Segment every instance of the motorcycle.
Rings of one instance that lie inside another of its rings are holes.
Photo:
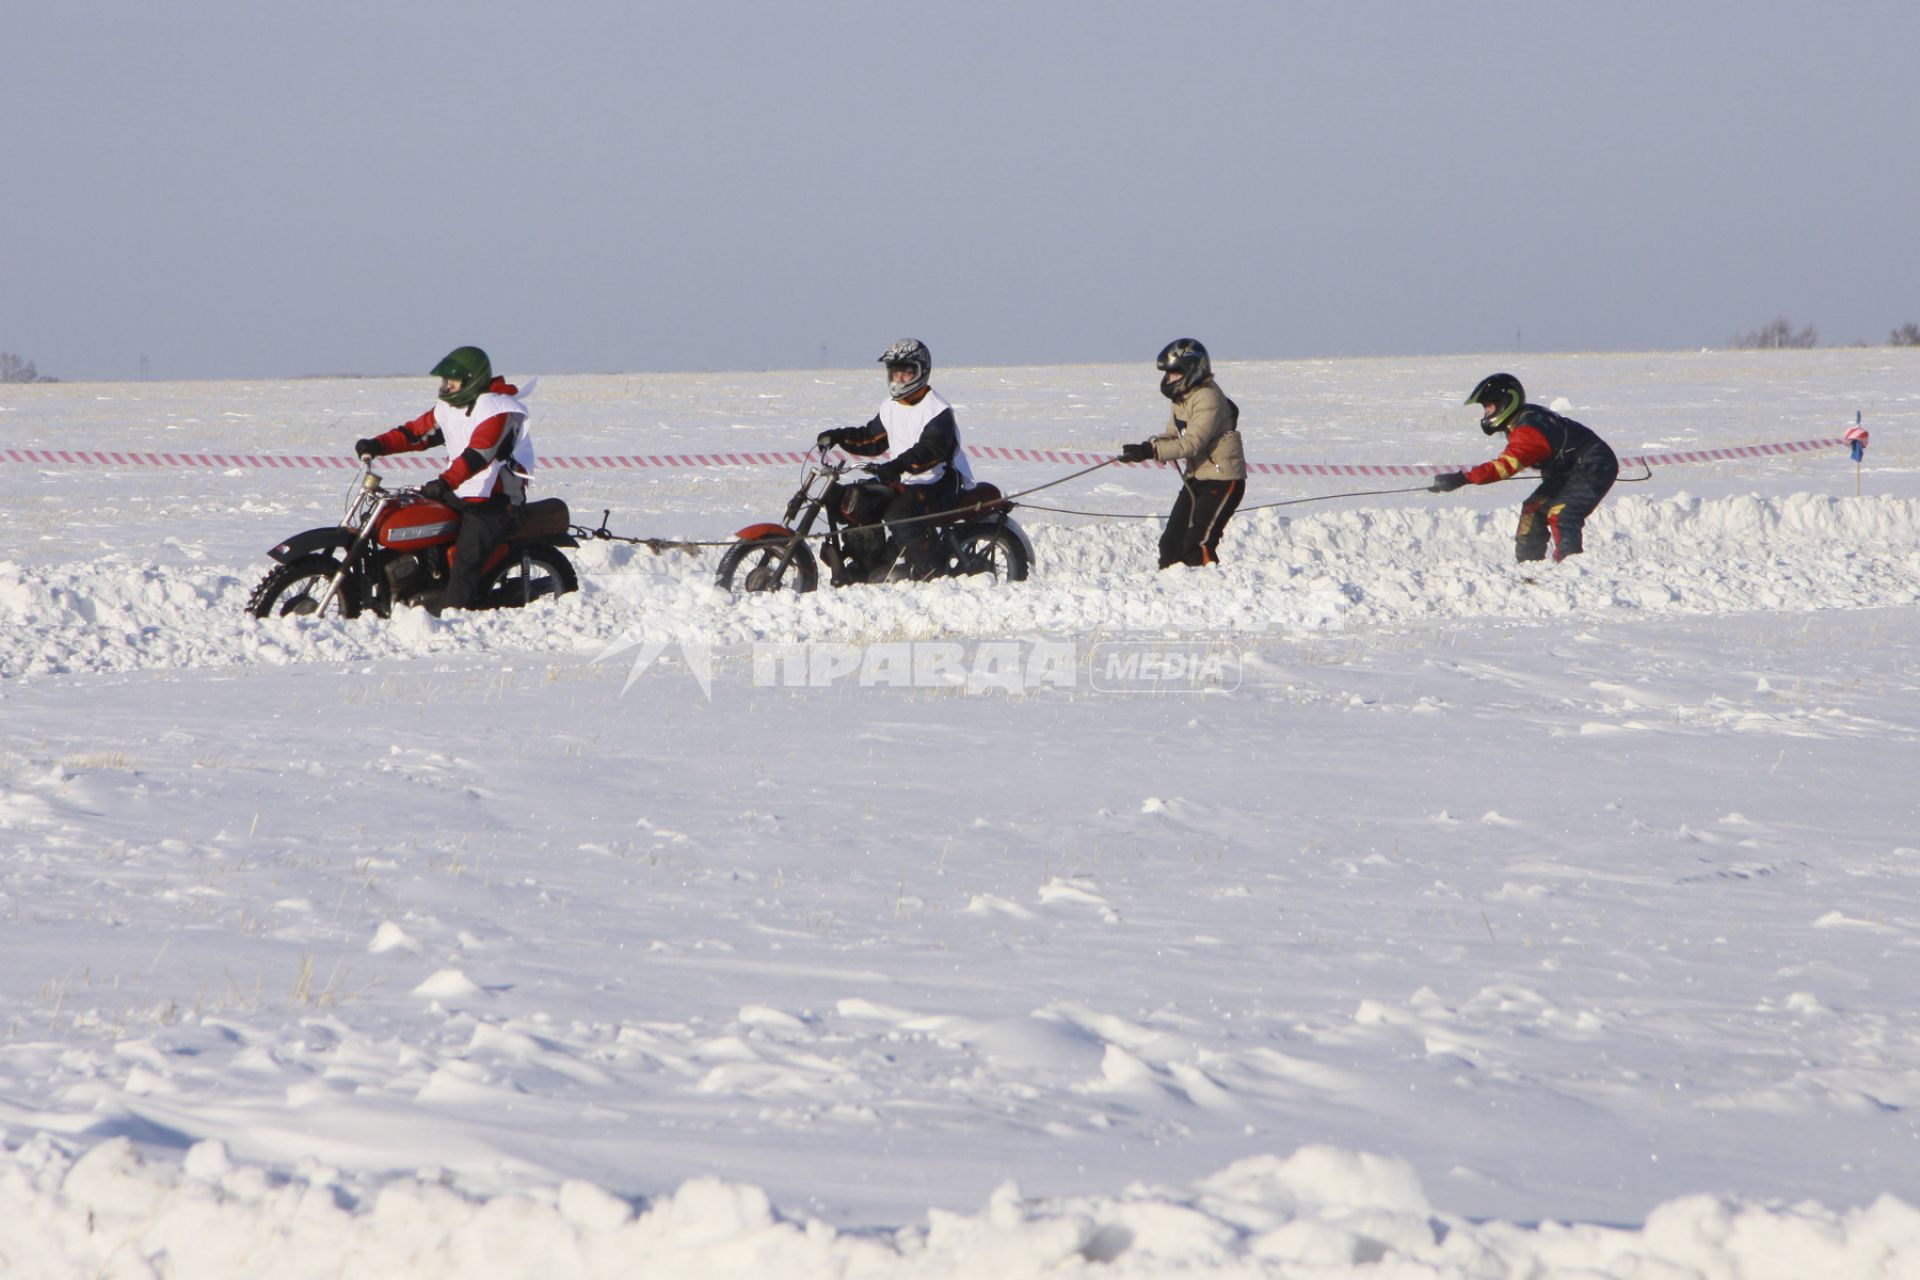
[[[819,585],[819,561],[806,543],[823,512],[828,530],[822,537],[820,558],[833,568],[832,584],[839,587],[854,581],[894,581],[982,575],[995,583],[1025,581],[1035,560],[1031,541],[1011,516],[1011,507],[996,486],[983,483],[961,492],[954,506],[935,514],[917,567],[896,561],[884,564],[870,577],[837,571],[860,562],[857,549],[847,541],[852,533],[874,546],[882,545],[886,533],[880,517],[893,493],[889,486],[874,480],[841,485],[841,476],[867,467],[828,461],[823,449],[818,461],[811,461],[780,522],[755,524],[737,531],[735,543],[722,554],[715,580],[728,591],[764,592],[784,590],[812,593]]]
[[[341,524],[297,533],[267,553],[277,562],[253,591],[245,607],[256,617],[319,616],[335,605],[342,617],[353,618],[366,611],[388,618],[395,606],[417,600],[445,584],[461,517],[454,509],[407,487],[388,490],[368,463],[350,488]],[[471,608],[480,609],[523,607],[538,599],[578,590],[577,574],[561,548],[577,546],[565,501],[552,497],[522,505],[513,533],[487,558]]]

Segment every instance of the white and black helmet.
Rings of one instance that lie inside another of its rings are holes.
[[[890,396],[896,400],[908,398],[928,385],[932,369],[931,355],[926,345],[917,339],[903,338],[892,343],[879,357],[879,361],[886,366]],[[910,369],[912,375],[906,382],[895,382],[893,375],[899,369]]]

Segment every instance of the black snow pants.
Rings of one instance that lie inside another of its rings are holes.
[[[484,564],[495,549],[508,539],[514,527],[516,514],[507,494],[497,492],[480,502],[458,502],[461,520],[441,607],[470,608],[473,602]]]
[[[1515,540],[1516,560],[1522,562],[1544,560],[1551,542],[1553,561],[1558,562],[1583,552],[1583,525],[1610,489],[1618,476],[1618,462],[1610,448],[1590,452],[1565,474],[1544,479],[1522,504]]]
[[[1196,566],[1216,563],[1218,544],[1224,527],[1239,505],[1245,490],[1245,480],[1202,480],[1184,479],[1182,489],[1173,507],[1159,543],[1159,567],[1163,570],[1177,564]]]
[[[881,581],[889,577],[895,565],[903,566],[911,579],[920,580],[929,576],[935,567],[936,547],[933,521],[916,518],[953,507],[957,503],[959,494],[958,476],[950,468],[940,480],[928,484],[904,485],[889,504],[883,517],[888,534],[890,555],[886,555],[873,571],[870,580]]]
[[[844,563],[834,566],[837,582],[882,582],[888,580],[896,563],[903,564],[912,578],[923,578],[932,567],[933,522],[915,518],[956,505],[959,495],[958,477],[951,472],[931,484],[901,485],[888,496],[883,488],[869,483],[845,487],[839,498],[829,497],[849,519],[861,522],[841,535],[848,553]]]

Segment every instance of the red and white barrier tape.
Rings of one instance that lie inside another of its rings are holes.
[[[1832,438],[1625,457],[1618,459],[1623,467],[1657,466],[1819,451],[1847,446],[1846,439]],[[1255,474],[1334,477],[1378,477],[1401,476],[1422,477],[1464,468],[1458,464],[1434,465],[1248,462],[1247,470]],[[1035,461],[1081,465],[1099,463],[1112,455],[1065,451],[968,447],[970,456],[1010,461]]]
[[[359,463],[350,456],[327,456],[24,449],[0,449],[0,461],[37,465],[282,469],[293,470],[356,469]],[[538,468],[560,470],[605,470],[703,468],[804,463],[810,455],[802,452],[755,452],[710,454],[543,456]],[[1660,466],[1811,452],[1848,446],[1842,437],[1621,457],[1622,466]],[[1253,474],[1329,477],[1422,477],[1460,468],[1460,464],[1430,465],[1249,462],[1246,469]],[[1005,462],[1092,465],[1109,459],[1111,454],[1061,450],[1019,449],[989,446],[967,448],[973,458]],[[385,456],[383,464],[437,470],[445,468],[439,454],[416,453]]]

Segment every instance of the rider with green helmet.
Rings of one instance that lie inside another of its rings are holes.
[[[1550,545],[1555,563],[1583,552],[1583,525],[1617,479],[1618,461],[1611,447],[1587,426],[1540,406],[1528,403],[1522,383],[1513,374],[1501,372],[1483,378],[1463,403],[1481,406],[1481,428],[1487,435],[1506,434],[1507,448],[1496,458],[1471,469],[1438,474],[1429,487],[1432,492],[1449,492],[1469,484],[1484,485],[1507,479],[1523,468],[1538,467],[1541,482],[1523,503],[1515,537],[1516,559],[1521,562],[1544,560]]]
[[[449,463],[441,474],[421,487],[420,492],[455,509],[462,518],[445,592],[426,603],[429,610],[470,607],[485,561],[511,533],[534,461],[525,408],[517,388],[494,375],[487,352],[476,346],[462,346],[450,352],[430,370],[440,381],[437,404],[417,418],[376,436],[357,441],[354,451],[363,459],[444,445]]]

